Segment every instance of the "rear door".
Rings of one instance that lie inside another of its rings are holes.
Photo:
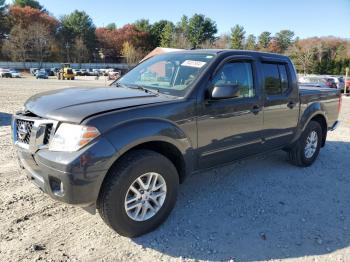
[[[288,144],[292,138],[298,122],[299,112],[299,95],[297,81],[295,75],[291,70],[294,70],[288,62],[269,60],[264,60],[261,64],[261,74],[263,78],[264,94],[264,112],[263,137],[265,148],[272,148],[282,146]]]

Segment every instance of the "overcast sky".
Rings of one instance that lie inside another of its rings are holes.
[[[237,23],[243,25],[247,34],[251,33],[257,35],[266,30],[274,33],[282,29],[290,29],[294,31],[296,35],[301,37],[320,36],[325,36],[332,35],[345,38],[350,38],[350,0],[294,0],[290,1],[276,0],[174,0],[170,1],[164,0],[126,0],[128,1],[114,0],[41,0],[40,2],[46,9],[57,17],[71,12],[76,9],[86,11],[93,19],[96,26],[103,26],[114,21],[118,27],[141,18],[146,18],[153,22],[162,19],[167,19],[175,22],[179,21],[183,14],[190,16],[196,13],[204,14],[217,22],[219,34],[229,32],[231,27]]]

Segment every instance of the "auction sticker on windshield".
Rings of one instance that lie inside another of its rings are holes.
[[[186,60],[180,65],[190,67],[200,68],[203,67],[206,63],[207,62],[200,61],[190,60]]]

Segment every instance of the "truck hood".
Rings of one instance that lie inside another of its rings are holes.
[[[119,87],[98,87],[94,88],[71,88],[51,91],[38,94],[31,97],[25,103],[25,110],[29,111],[41,117],[61,121],[76,123],[80,123],[87,117],[101,113],[126,108],[170,101],[177,98],[160,94],[148,93],[142,90]]]

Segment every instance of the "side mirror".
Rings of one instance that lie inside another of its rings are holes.
[[[221,84],[223,85],[216,85],[212,88],[211,93],[211,98],[215,100],[222,99],[232,98],[239,97],[240,95],[239,85],[225,84]]]

